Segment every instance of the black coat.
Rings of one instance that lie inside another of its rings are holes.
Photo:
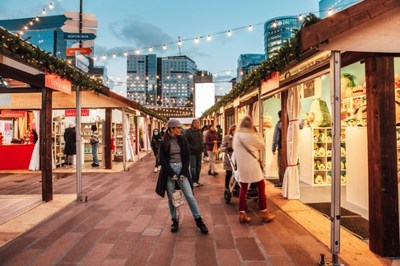
[[[190,152],[193,155],[197,155],[202,153],[203,151],[203,137],[202,133],[200,129],[196,130],[192,129],[194,128],[189,128],[186,132],[185,136],[189,144]]]
[[[180,153],[182,165],[182,169],[180,173],[175,173],[171,167],[169,162],[170,156],[170,145],[168,136],[164,136],[163,140],[160,143],[159,149],[159,153],[161,168],[158,179],[156,187],[156,193],[162,197],[164,197],[167,189],[167,182],[168,178],[177,175],[177,176],[182,175],[187,177],[192,187],[192,182],[189,169],[190,157],[190,152],[188,143],[185,137],[179,135],[177,141],[180,148]]]
[[[162,139],[161,135],[160,134],[156,135],[153,134],[151,141],[151,146],[153,151],[158,151],[160,143],[160,142]]]
[[[66,128],[64,134],[65,146],[64,153],[67,155],[75,155],[76,153],[76,133],[75,128],[68,127],[70,128]]]

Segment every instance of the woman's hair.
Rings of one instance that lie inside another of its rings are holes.
[[[254,129],[254,127],[252,119],[250,116],[246,115],[243,119],[240,124],[240,128]]]
[[[228,131],[230,135],[233,135],[233,133],[236,129],[236,125],[232,125],[231,127],[230,125],[229,131]]]

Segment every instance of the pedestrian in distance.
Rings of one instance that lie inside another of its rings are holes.
[[[205,142],[209,160],[209,168],[208,175],[209,175],[215,176],[219,174],[215,171],[215,160],[216,154],[218,150],[218,146],[219,138],[214,126],[215,125],[211,125],[205,136]]]
[[[189,144],[190,152],[190,165],[191,175],[194,187],[198,187],[203,185],[199,181],[200,177],[203,145],[203,138],[202,133],[200,127],[200,120],[194,119],[192,122],[191,126],[186,132],[185,136]]]
[[[68,128],[65,129],[64,136],[65,145],[64,152],[66,157],[65,159],[65,163],[66,167],[72,167],[73,159],[73,155],[77,154],[76,153],[76,133],[74,124],[70,123]]]
[[[281,111],[279,111],[278,114],[279,120],[276,125],[274,131],[272,147],[272,151],[275,156],[277,150],[278,153],[277,156],[278,174],[279,180],[277,184],[275,184],[275,187],[282,187],[283,178],[284,174],[284,171],[282,163],[282,128],[281,115]]]
[[[205,138],[207,133],[209,129],[209,126],[208,125],[204,125],[201,130],[202,131],[203,141],[203,157],[204,161],[208,161],[208,155],[205,142],[206,142],[206,139]]]
[[[189,145],[185,137],[181,136],[181,123],[175,119],[170,119],[167,124],[167,130],[160,144],[159,152],[161,168],[158,179],[156,189],[156,193],[162,197],[164,197],[166,191],[167,192],[169,208],[172,219],[171,232],[176,233],[179,229],[179,218],[178,213],[173,201],[175,193],[176,185],[180,188],[183,193],[195,220],[197,226],[203,234],[208,234],[208,229],[204,223],[195,197],[193,193],[192,181],[190,175],[189,167],[190,159],[190,152]]]
[[[94,123],[91,127],[92,133],[90,140],[90,143],[92,147],[92,154],[93,158],[92,167],[99,167],[98,153],[99,141],[99,137],[97,131],[97,127]]]
[[[234,133],[236,129],[236,125],[232,125],[229,129],[228,134],[223,138],[222,143],[220,149],[222,150],[220,151],[225,153],[224,158],[224,162],[223,167],[226,171],[225,182],[225,189],[229,190],[229,186],[230,180],[232,176],[233,170],[231,166],[231,164],[227,155],[228,153],[231,157],[232,156],[233,150],[233,139]]]
[[[239,221],[241,224],[246,223],[251,221],[251,219],[246,213],[246,200],[249,183],[256,183],[258,188],[258,201],[260,213],[260,218],[265,222],[269,222],[275,219],[275,215],[268,211],[267,207],[264,175],[260,163],[260,152],[265,146],[263,138],[254,128],[253,122],[251,116],[245,116],[240,124],[239,130],[235,134],[233,139],[234,159],[236,162],[239,175],[240,188],[239,203]]]
[[[159,156],[158,157],[159,150],[159,146],[162,139],[161,135],[158,129],[156,127],[153,131],[153,132],[151,140],[151,145],[155,158],[155,165],[154,172],[156,173],[160,169]]]

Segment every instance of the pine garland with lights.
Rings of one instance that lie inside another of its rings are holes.
[[[87,74],[69,65],[67,60],[57,58],[49,53],[44,51],[38,47],[28,43],[17,36],[0,27],[0,51],[7,55],[12,56],[17,60],[21,60],[31,66],[43,71],[47,70],[71,81],[76,86],[80,86],[89,90],[92,90],[96,93],[101,93],[103,85],[100,81],[93,79]],[[161,116],[152,110],[146,108],[138,104],[137,104],[140,111],[165,122],[167,119]]]
[[[0,49],[2,53],[15,57],[17,59],[24,61],[29,65],[43,71],[47,70],[71,81],[74,85],[83,87],[87,89],[95,91],[96,93],[100,93],[102,85],[100,81],[90,78],[89,75],[69,65],[67,60],[57,58],[49,53],[44,51],[38,47],[28,43],[15,35],[0,27]]]
[[[298,31],[295,36],[285,43],[279,50],[275,56],[265,61],[264,61],[240,82],[235,85],[230,92],[223,97],[216,103],[202,114],[200,118],[204,118],[219,110],[220,108],[225,106],[234,101],[238,97],[245,94],[258,87],[261,86],[262,81],[274,72],[283,70],[289,63],[295,60],[299,60],[301,54],[300,43],[300,36],[301,32]],[[306,27],[320,21],[314,14],[310,14],[305,17],[302,27]]]

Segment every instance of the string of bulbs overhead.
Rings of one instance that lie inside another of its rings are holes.
[[[51,2],[47,5],[41,9],[40,14],[36,16],[26,24],[22,26],[21,30],[16,33],[20,36],[20,37],[33,26],[34,26],[34,24],[39,22],[40,21],[40,17],[46,14],[48,10],[53,10],[55,5],[54,6],[54,2],[55,1]]]
[[[95,60],[106,60],[109,58],[126,57],[129,55],[139,55],[145,52],[152,52],[157,49],[166,50],[171,46],[181,48],[184,43],[191,41],[198,45],[203,38],[209,42],[212,41],[214,37],[222,35],[226,35],[228,38],[233,36],[233,32],[247,29],[250,33],[256,27],[264,24],[264,22],[258,22],[260,23],[251,24],[222,31],[217,32],[210,34],[194,36],[195,37],[184,38],[178,37],[178,41],[167,42],[162,44],[152,45],[145,47],[136,48],[128,50],[123,51],[119,51],[111,53],[106,53],[100,56],[96,55],[92,58]],[[334,13],[347,5],[339,5],[334,8],[330,8],[327,10],[323,10],[308,12],[300,13],[298,16],[298,20],[302,22],[305,18],[305,14],[315,14],[321,12],[327,12],[327,16],[332,16]],[[272,21],[272,27],[275,28],[279,27],[278,21]],[[361,0],[355,0],[351,3],[353,4],[363,1]]]

